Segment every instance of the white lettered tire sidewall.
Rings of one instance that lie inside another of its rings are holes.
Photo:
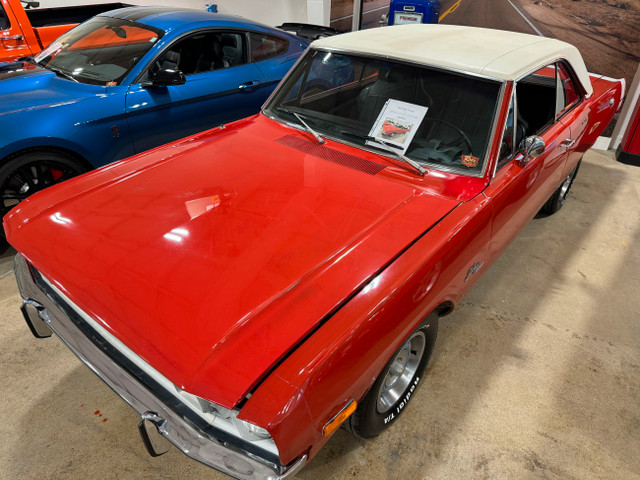
[[[355,434],[364,438],[376,436],[394,423],[405,410],[413,398],[419,385],[424,382],[424,374],[436,340],[438,327],[438,317],[437,313],[432,313],[409,335],[408,339],[412,338],[419,332],[424,335],[424,349],[415,372],[403,392],[396,401],[381,414],[378,407],[379,395],[389,372],[401,351],[405,347],[407,340],[402,343],[385,366],[349,420],[349,429]]]

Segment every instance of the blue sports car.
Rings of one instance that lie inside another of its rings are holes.
[[[265,100],[308,45],[306,39],[236,17],[203,11],[160,7],[133,7],[112,11],[96,16],[62,36],[34,58],[11,64],[0,64],[0,190],[2,215],[32,193],[85,171],[206,129],[257,113]]]

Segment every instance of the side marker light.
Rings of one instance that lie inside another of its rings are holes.
[[[352,400],[340,410],[330,421],[326,423],[322,430],[323,436],[327,436],[331,435],[334,431],[338,429],[345,420],[356,410],[357,404],[356,400]]]

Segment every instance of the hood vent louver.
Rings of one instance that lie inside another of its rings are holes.
[[[330,161],[336,164],[371,175],[375,175],[387,167],[386,166],[363,158],[336,150],[329,147],[306,140],[293,135],[286,135],[276,140],[276,142],[301,152],[307,154]]]

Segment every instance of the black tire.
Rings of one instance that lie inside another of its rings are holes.
[[[554,192],[541,209],[540,212],[547,215],[555,214],[563,205],[567,197],[574,180],[578,172],[581,163],[581,159],[576,166],[563,181],[561,185]]]
[[[12,157],[0,167],[0,195],[1,199],[0,214],[3,216],[21,201],[36,192],[85,172],[86,168],[79,162],[61,153],[37,150],[33,150]]]
[[[376,436],[397,420],[413,396],[418,385],[423,376],[434,346],[437,335],[438,323],[438,317],[436,313],[432,313],[410,334],[408,338],[396,351],[380,373],[372,386],[349,419],[347,427],[357,436],[367,438]],[[414,361],[415,368],[409,368]]]

